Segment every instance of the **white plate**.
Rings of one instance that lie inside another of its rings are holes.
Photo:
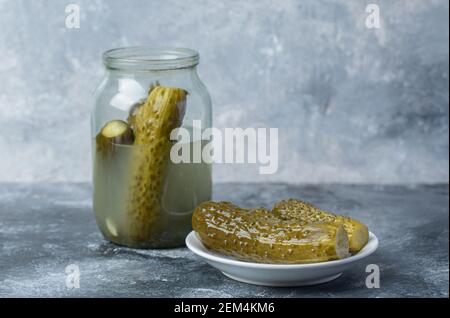
[[[196,234],[193,230],[186,238],[186,245],[192,252],[204,259],[207,263],[221,271],[224,275],[235,280],[251,284],[269,286],[300,286],[313,285],[327,282],[337,278],[342,275],[342,272],[350,268],[366,257],[373,253],[378,248],[378,238],[371,232],[369,232],[369,241],[361,251],[354,255],[344,259],[318,263],[306,264],[271,264],[247,262],[238,260],[233,258],[215,253],[205,248]]]

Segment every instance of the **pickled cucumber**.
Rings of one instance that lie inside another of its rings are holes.
[[[134,132],[135,139],[134,146],[141,147],[140,151],[136,151],[130,163],[130,173],[132,180],[126,205],[128,227],[128,231],[132,245],[148,247],[152,245],[152,240],[158,236],[158,217],[161,211],[161,196],[163,189],[167,162],[169,158],[170,149],[173,143],[170,139],[170,132],[181,124],[184,115],[187,92],[181,88],[158,86],[151,87],[145,102],[132,108],[128,121]]]
[[[202,242],[208,249],[243,260],[267,263],[310,263],[328,261],[347,257],[349,251],[347,234],[341,224],[319,223],[309,225],[302,225],[294,220],[282,219],[270,211],[262,208],[250,210],[244,209],[229,202],[214,202],[208,201],[198,206],[194,212],[192,222],[193,227],[199,236]]]
[[[343,225],[349,237],[349,248],[351,253],[357,253],[365,246],[368,241],[368,230],[367,226],[356,220],[346,216],[336,215],[332,213],[324,211],[316,207],[309,203],[295,199],[288,199],[276,203],[272,211],[275,214],[282,219],[287,220],[295,220],[301,224],[307,224],[321,222],[339,224]]]
[[[125,144],[129,145],[134,143],[134,134],[132,130],[128,124],[124,121],[120,120],[113,120],[106,123],[99,132],[96,137],[96,151],[104,157],[108,157],[114,149],[114,144]]]

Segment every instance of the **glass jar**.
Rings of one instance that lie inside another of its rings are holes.
[[[208,141],[193,137],[181,142],[176,130],[181,128],[195,136],[199,135],[191,132],[196,129],[201,131],[211,127],[211,101],[207,90],[199,78],[196,70],[199,60],[199,54],[191,49],[177,48],[130,47],[110,50],[102,54],[106,73],[95,94],[95,105],[91,115],[93,162],[93,208],[97,223],[104,237],[117,244],[140,248],[165,248],[182,246],[186,236],[191,229],[191,218],[193,210],[200,203],[211,199],[211,165],[201,157],[200,161],[172,159],[172,154],[184,155],[170,152],[175,144],[182,147],[177,148],[191,159],[193,151],[204,148]]]

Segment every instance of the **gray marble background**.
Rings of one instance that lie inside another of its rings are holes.
[[[108,48],[140,44],[186,46],[197,49],[201,54],[200,75],[209,88],[213,100],[215,125],[219,127],[279,127],[279,150],[280,166],[277,175],[257,176],[257,169],[239,166],[219,166],[215,168],[214,181],[255,181],[373,183],[448,182],[449,64],[449,4],[447,0],[361,1],[334,0],[236,1],[142,1],[134,0],[122,1],[0,0],[0,181],[89,181],[91,169],[89,119],[91,92],[102,76],[101,53]],[[81,11],[81,29],[65,29],[65,8],[68,3],[79,3]],[[366,7],[371,1],[380,4],[382,22],[379,30],[365,28]]]

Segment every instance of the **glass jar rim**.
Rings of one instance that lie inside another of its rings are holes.
[[[117,70],[144,71],[156,71],[189,68],[196,66],[199,62],[199,53],[196,51],[188,48],[174,47],[133,46],[135,47],[125,47],[112,49],[103,53],[103,64],[109,69]]]

